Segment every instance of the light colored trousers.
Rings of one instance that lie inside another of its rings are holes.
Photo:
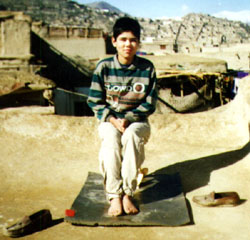
[[[150,134],[150,126],[148,122],[135,122],[130,124],[123,134],[118,130],[109,122],[103,122],[99,125],[98,132],[99,130],[99,135],[102,141],[100,150],[99,154],[100,168],[102,173],[104,177],[104,183],[107,196],[109,200],[113,198],[120,197],[124,194],[131,196],[136,189],[137,185],[137,178],[138,170],[142,164],[145,158],[144,149],[144,145],[148,141]]]

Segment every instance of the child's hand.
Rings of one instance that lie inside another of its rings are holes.
[[[110,120],[110,121],[116,129],[117,128],[121,133],[125,133],[124,132],[129,125],[131,123],[126,119],[117,119],[114,117],[113,116]]]
[[[130,124],[129,120],[125,119],[117,119],[120,121],[121,127],[121,132],[123,133],[129,125]]]

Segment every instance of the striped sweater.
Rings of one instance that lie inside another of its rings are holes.
[[[142,121],[146,120],[148,116],[154,112],[157,98],[156,83],[156,76],[154,66],[149,60],[136,56],[135,56],[132,64],[127,67],[123,67],[119,62],[116,55],[113,57],[107,58],[99,62],[94,72],[90,89],[89,91],[88,104],[95,114],[96,117],[101,121],[107,121],[108,117],[113,116],[117,118],[125,118],[132,122]]]

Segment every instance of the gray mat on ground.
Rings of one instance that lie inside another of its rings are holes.
[[[66,216],[65,221],[76,225],[95,226],[178,226],[190,223],[190,220],[185,198],[183,192],[182,193],[181,180],[179,174],[167,175],[163,174],[153,175],[155,174],[147,175],[144,179],[139,188],[136,192],[134,197],[135,201],[135,205],[139,208],[140,212],[136,215],[124,215],[117,217],[108,217],[107,212],[110,204],[107,201],[103,187],[103,177],[99,174],[90,172],[86,181],[81,191],[73,203],[71,209],[75,211],[75,217],[70,217]]]

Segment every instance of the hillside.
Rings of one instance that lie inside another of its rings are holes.
[[[149,18],[137,18],[142,27],[142,40],[146,40],[168,42],[174,42],[178,40],[179,43],[183,42],[194,43],[204,46],[210,45],[215,46],[226,43],[239,43],[250,42],[250,28],[248,25],[241,22],[231,21],[224,19],[216,18],[209,15],[199,14],[188,14],[179,21],[171,19],[161,20],[153,20]],[[1,10],[23,11],[33,19],[33,21],[42,21],[46,24],[61,26],[66,25],[72,25],[96,28],[101,28],[104,32],[109,33],[111,32],[113,24],[117,18],[128,15],[123,13],[118,9],[104,2],[96,2],[90,5],[79,4],[74,1],[64,0],[19,0],[17,4],[15,0],[1,0],[0,7]]]
[[[122,14],[123,12],[119,9],[107,3],[107,2],[102,1],[100,2],[94,2],[89,4],[85,4],[88,6],[92,8],[102,10],[108,12],[106,11],[114,12],[118,14]]]

